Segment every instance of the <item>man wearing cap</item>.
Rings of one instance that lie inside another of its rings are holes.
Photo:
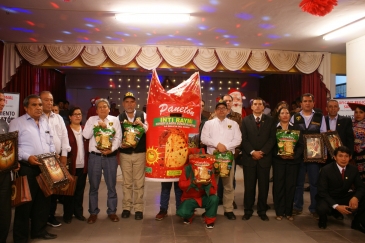
[[[122,132],[124,134],[126,130],[123,126],[123,122],[130,122],[135,125],[143,127],[145,132],[140,139],[136,147],[125,146],[123,143],[119,149],[120,153],[121,169],[123,177],[123,202],[122,200],[123,207],[123,211],[121,215],[122,218],[129,218],[131,209],[134,208],[135,214],[135,219],[139,220],[143,219],[144,197],[143,199],[144,192],[145,170],[146,146],[146,138],[145,134],[148,130],[148,126],[145,112],[136,110],[136,100],[132,92],[127,92],[124,96],[122,106],[123,104],[124,111],[119,116]]]
[[[204,125],[201,136],[202,143],[206,145],[208,154],[213,154],[214,151],[217,150],[222,153],[227,151],[231,151],[235,155],[235,150],[241,143],[241,135],[240,128],[238,123],[232,120],[227,118],[228,111],[228,107],[226,103],[222,100],[216,105],[215,112],[216,117],[212,119],[207,121]],[[230,171],[229,177],[222,178],[223,189],[223,202],[224,214],[227,218],[231,220],[237,219],[233,212],[234,190],[233,185],[234,171]],[[235,165],[235,161],[232,162],[232,169]]]
[[[89,149],[88,170],[88,174],[90,186],[89,193],[89,210],[90,216],[87,221],[89,224],[93,224],[97,219],[97,214],[101,211],[98,207],[98,191],[102,174],[103,173],[108,192],[107,195],[107,205],[108,207],[107,212],[109,219],[113,222],[118,222],[119,218],[116,214],[118,201],[116,189],[116,180],[118,163],[116,157],[118,149],[120,145],[122,136],[121,129],[118,118],[109,115],[110,109],[110,105],[107,99],[100,98],[96,102],[96,111],[98,115],[90,117],[87,121],[84,128],[83,133],[84,138],[89,139]],[[104,139],[108,134],[101,135],[104,137],[97,136],[99,143],[104,146],[111,145],[111,148],[97,149],[98,144],[94,135],[94,126],[96,130],[101,127],[100,131],[106,130],[115,132],[114,136]]]
[[[222,100],[227,104],[227,118],[237,122],[240,128],[241,128],[242,122],[242,116],[240,113],[233,111],[232,107],[234,99],[233,98],[231,94],[232,93],[233,95],[234,91],[235,90],[231,89],[230,94],[226,94],[222,96]],[[218,180],[217,178],[218,184],[217,194],[219,198],[219,205],[223,204],[223,191],[222,180],[220,177]],[[241,151],[241,147],[239,145],[235,150],[235,159],[236,165],[241,163],[241,159],[240,155]],[[235,176],[233,179],[233,186],[235,190],[236,185]],[[210,117],[209,119],[212,119],[216,117],[216,113],[213,113]],[[233,205],[235,209],[237,209],[237,205],[236,205],[235,201],[233,201]],[[234,175],[236,170],[234,166]]]
[[[249,220],[253,213],[253,208],[255,200],[256,190],[256,186],[258,183],[258,193],[257,212],[262,221],[268,221],[269,219],[266,214],[267,208],[267,200],[269,188],[269,179],[272,157],[272,149],[275,143],[275,135],[274,120],[269,116],[263,114],[265,103],[262,98],[258,97],[253,99],[251,108],[254,113],[245,117],[243,120],[241,129],[242,133],[242,157],[244,177],[244,215],[241,220]]]

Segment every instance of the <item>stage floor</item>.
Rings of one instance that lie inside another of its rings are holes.
[[[63,208],[62,204],[58,204],[56,216],[63,225],[57,228],[48,227],[47,231],[58,235],[57,239],[48,242],[53,243],[69,242],[90,243],[120,243],[124,242],[139,243],[178,243],[182,242],[197,243],[213,242],[222,243],[244,242],[249,243],[262,242],[269,243],[289,243],[332,242],[364,242],[365,235],[350,228],[351,219],[346,217],[342,222],[329,217],[327,230],[319,229],[316,221],[309,215],[309,211],[305,209],[302,215],[296,216],[293,222],[286,220],[276,221],[273,206],[271,187],[268,202],[271,208],[267,213],[271,221],[264,222],[256,214],[248,221],[241,220],[243,213],[243,189],[242,170],[238,168],[236,177],[237,181],[236,196],[235,200],[239,209],[234,210],[237,220],[228,220],[223,215],[223,208],[219,205],[217,219],[214,229],[206,229],[200,216],[203,210],[198,208],[194,222],[190,225],[184,225],[181,218],[175,215],[175,206],[174,193],[172,192],[169,206],[168,217],[161,221],[155,221],[155,215],[159,212],[160,183],[152,182],[146,182],[145,189],[145,202],[144,219],[139,221],[134,219],[134,211],[129,219],[121,219],[116,223],[109,221],[106,212],[106,186],[104,182],[101,183],[99,193],[99,207],[101,211],[95,224],[91,225],[74,218],[71,224],[65,224],[62,220]],[[122,199],[121,176],[119,172],[117,188],[119,200],[117,213],[119,217],[122,211]],[[85,190],[84,211],[84,216],[88,218],[88,182]],[[304,192],[305,208],[308,207],[309,197],[309,192]],[[12,229],[8,237],[8,243],[12,242]],[[34,240],[31,242],[40,242],[43,240]]]

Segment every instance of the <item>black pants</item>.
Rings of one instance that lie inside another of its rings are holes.
[[[10,226],[11,220],[11,179],[10,172],[6,172],[8,173],[0,173],[0,243],[5,243],[7,238]]]
[[[85,173],[84,172],[84,168],[77,168],[76,171],[77,181],[74,196],[64,196],[64,213],[63,218],[68,220],[72,218],[73,215],[79,217],[83,216],[83,205],[84,191],[86,183],[87,174]]]
[[[253,167],[244,166],[244,207],[244,213],[248,215],[253,215],[253,208],[255,200],[256,194],[256,184],[258,184],[258,196],[257,211],[258,215],[262,215],[266,214],[267,208],[267,202],[269,187],[270,167],[261,167],[257,162],[257,165]]]
[[[45,197],[36,180],[36,176],[38,176],[41,172],[38,166],[32,166],[21,164],[19,172],[19,176],[27,176],[28,181],[31,194],[32,198],[32,201],[16,207],[15,212],[14,220],[13,235],[14,243],[23,243],[28,242],[29,232],[29,225],[31,225],[30,234],[31,232],[31,237],[36,237],[45,234],[47,230],[45,230],[48,218],[50,207],[50,197]],[[29,219],[31,220],[31,224],[29,223]]]
[[[320,217],[320,220],[326,221],[327,219],[327,215],[331,214],[334,209],[331,207],[334,205],[329,205],[326,200],[317,196],[316,198],[317,202],[317,206],[316,211]],[[361,223],[364,228],[365,226],[365,200],[363,199],[359,201],[358,208],[359,209],[354,212],[354,217],[353,221],[357,223]],[[348,205],[351,198],[353,197],[354,193],[351,193],[342,198],[334,198],[335,202],[340,205]]]
[[[298,173],[300,164],[299,163],[295,164],[286,163],[282,163],[275,161],[273,168],[273,194],[275,210],[277,216],[290,216],[292,215],[294,196],[295,192]]]

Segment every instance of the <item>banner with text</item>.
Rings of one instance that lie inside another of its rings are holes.
[[[5,93],[5,106],[0,114],[0,119],[2,119],[6,121],[9,124],[12,119],[19,117],[19,100],[20,96],[19,93]]]
[[[350,107],[346,104],[349,103],[357,103],[365,105],[365,97],[356,97],[352,98],[340,98],[334,99],[338,101],[340,110],[339,113],[339,115],[347,116],[351,118],[352,119],[354,115],[354,111],[352,111]]]

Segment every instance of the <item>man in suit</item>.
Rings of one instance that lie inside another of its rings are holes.
[[[344,116],[338,115],[339,109],[340,111],[339,105],[337,100],[329,100],[326,109],[329,115],[325,117],[327,131],[337,131],[342,142],[344,146],[345,146],[350,149],[352,155],[354,148],[354,136],[352,126],[352,122],[350,118]],[[334,160],[328,156],[327,164],[328,163],[335,161]]]
[[[316,196],[317,202],[317,206],[316,210],[319,215],[319,220],[318,227],[325,229],[327,226],[327,214],[331,213],[336,219],[338,215],[347,214],[353,214],[354,218],[352,222],[351,228],[359,230],[365,234],[365,186],[361,180],[357,167],[348,164],[351,157],[351,150],[344,146],[339,146],[334,152],[335,161],[323,167],[320,173],[318,181],[318,193]],[[352,190],[352,184],[356,188]]]
[[[245,117],[243,120],[241,129],[242,133],[242,156],[244,176],[244,214],[241,220],[249,220],[253,213],[253,206],[255,201],[256,187],[258,181],[258,198],[257,213],[263,221],[268,221],[269,219],[266,214],[267,206],[267,200],[269,188],[269,178],[272,156],[272,149],[275,143],[275,132],[273,119],[263,113],[265,106],[264,102],[260,97],[253,99],[251,108],[254,113]]]

